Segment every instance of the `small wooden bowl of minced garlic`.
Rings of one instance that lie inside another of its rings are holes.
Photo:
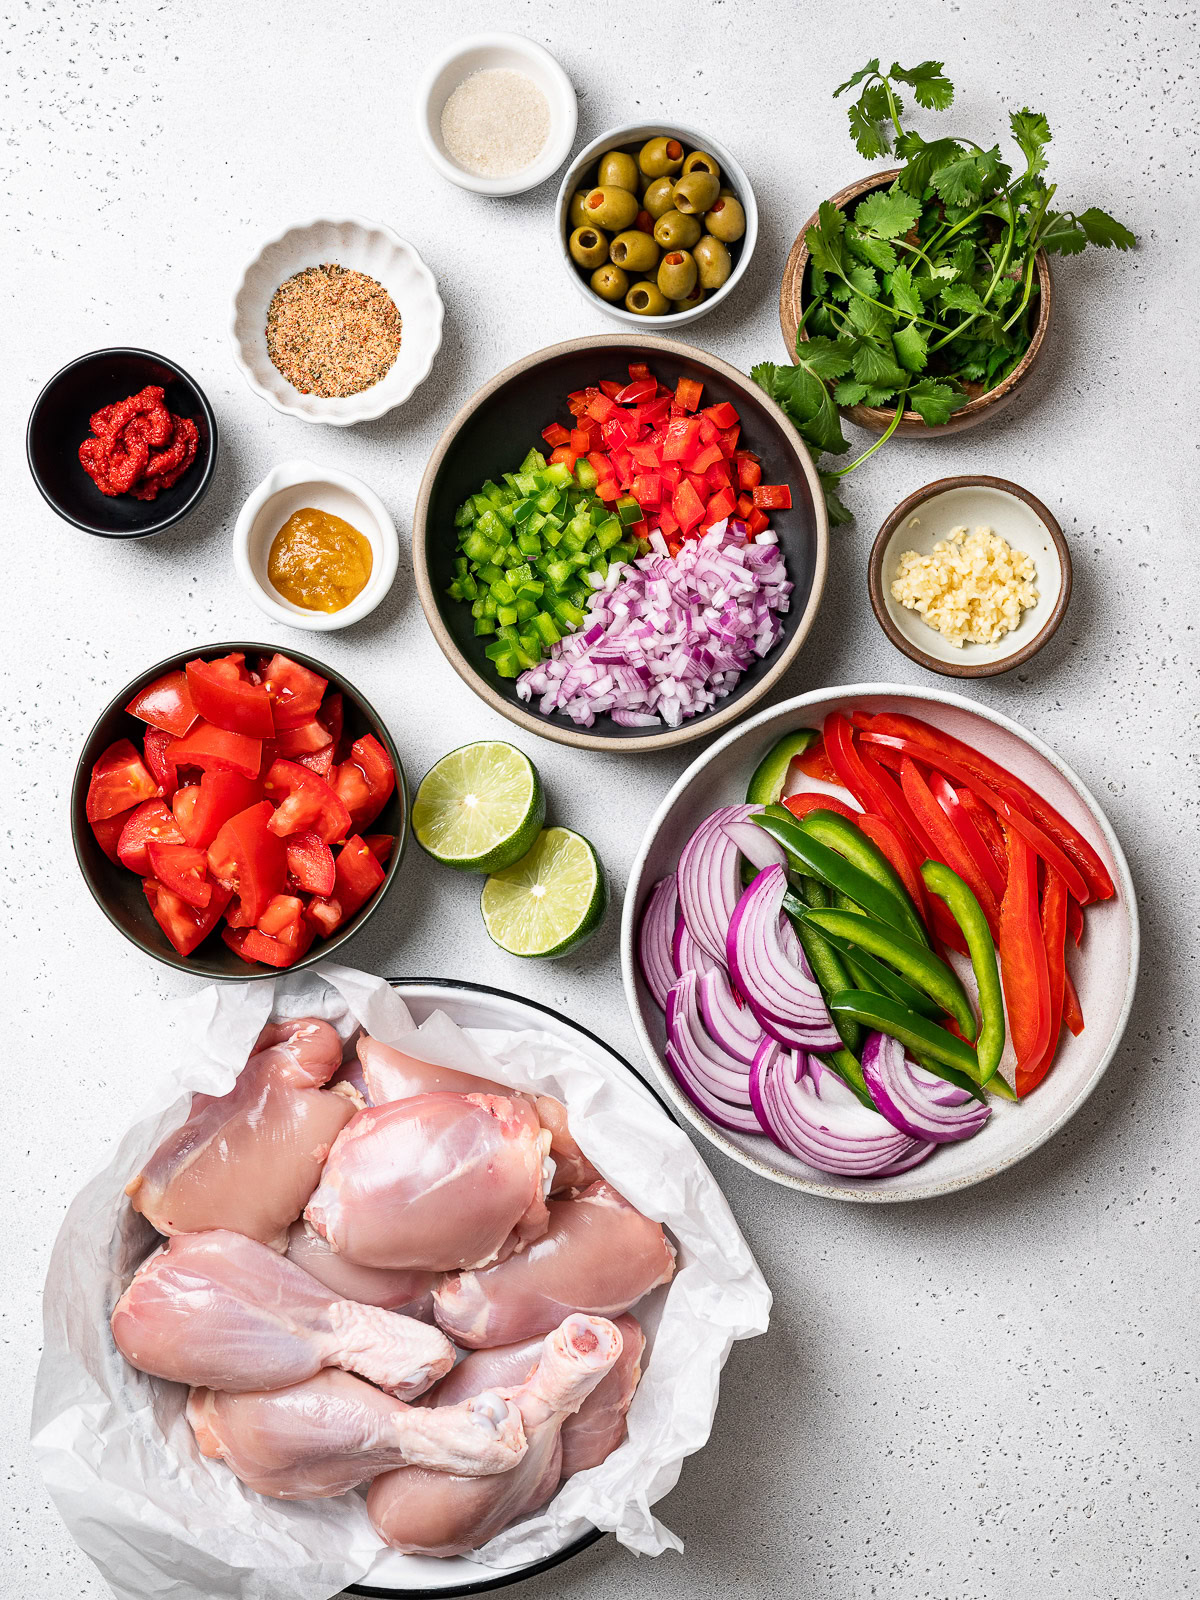
[[[912,494],[891,512],[876,537],[868,567],[869,594],[877,619],[893,644],[912,660],[944,676],[971,678],[1001,674],[1027,662],[1054,635],[1068,607],[1072,581],[1070,553],[1058,522],[1041,501],[1016,483],[988,476],[960,476],[935,481]]]

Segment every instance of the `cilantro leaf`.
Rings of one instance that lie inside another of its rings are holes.
[[[892,341],[898,361],[907,371],[920,372],[926,365],[928,357],[928,345],[925,333],[914,324],[910,324],[893,334]]]
[[[935,172],[963,154],[962,146],[951,137],[927,142],[916,131],[906,130],[896,141],[896,153],[907,163],[898,181],[912,195],[920,197],[930,185]]]
[[[841,479],[832,474],[818,473],[824,495],[829,522],[834,526],[843,525],[853,520],[852,514],[841,501],[836,491]]]
[[[834,91],[833,98],[838,98],[846,91],[856,86],[867,77],[879,74],[880,70],[879,58],[873,58],[866,66],[855,73]]]
[[[870,339],[862,339],[858,344],[855,351],[853,364],[855,377],[865,385],[880,388],[893,389],[901,387],[907,379],[905,373],[888,354]]]
[[[947,422],[954,411],[966,404],[966,396],[958,394],[947,384],[925,376],[909,389],[906,397],[908,407],[918,413],[927,426],[939,426]]]
[[[1064,213],[1048,213],[1036,243],[1048,252],[1066,255],[1079,253],[1087,247],[1087,237],[1073,215]]]
[[[853,379],[846,378],[836,384],[834,391],[834,399],[839,406],[851,407],[860,403],[868,392],[868,386]]]
[[[972,155],[964,152],[954,159],[938,167],[934,172],[930,180],[934,189],[942,199],[952,206],[970,206],[980,198],[982,187],[982,178],[976,158]]]
[[[1010,113],[1010,128],[1013,138],[1026,158],[1028,175],[1035,176],[1046,169],[1047,163],[1044,152],[1052,137],[1050,127],[1044,114],[1024,108],[1019,112]]]
[[[984,313],[986,308],[977,291],[968,283],[958,281],[947,284],[941,295],[942,305],[950,309],[978,315]]]
[[[882,239],[892,239],[903,236],[916,226],[921,213],[921,204],[896,186],[889,190],[876,190],[861,200],[855,210],[853,220],[858,227]]]
[[[889,312],[868,300],[856,296],[851,302],[848,308],[848,317],[853,327],[865,337],[886,337],[890,331],[889,324],[893,320]]]
[[[919,291],[914,282],[911,269],[906,265],[899,265],[889,276],[886,281],[886,289],[898,313],[909,316],[918,316],[922,313],[923,304]]]
[[[989,149],[977,154],[976,159],[984,186],[992,191],[1003,189],[1008,183],[1011,177],[1011,168],[1004,162],[998,145],[994,145]]]
[[[881,82],[868,87],[857,102],[850,107],[848,114],[852,137],[861,155],[868,161],[888,153],[891,147],[891,112],[887,91]],[[897,102],[897,116],[903,107]]]
[[[1123,251],[1134,247],[1137,243],[1136,235],[1104,211],[1094,207],[1090,207],[1076,217],[1076,221],[1085,234],[1089,243],[1105,248],[1114,247]]]
[[[845,252],[841,235],[845,225],[845,217],[839,208],[827,201],[821,204],[818,214],[818,225],[807,230],[805,241],[815,267],[833,277],[843,277],[845,269]]]
[[[842,453],[850,447],[843,435],[836,407],[824,381],[800,358],[795,366],[784,367],[768,363],[759,364],[751,369],[751,378],[780,405],[806,441],[819,452]]]
[[[825,337],[811,337],[807,340],[798,342],[797,350],[806,366],[820,378],[828,380],[840,377],[851,369],[853,347]]]
[[[889,77],[912,86],[916,100],[924,109],[943,110],[950,106],[954,97],[954,86],[944,73],[943,63],[928,60],[911,69],[903,70],[894,62],[890,68]]]
[[[861,231],[852,223],[848,223],[844,237],[849,248],[858,257],[885,272],[891,271],[896,265],[897,257],[892,245],[883,239],[878,239]]]

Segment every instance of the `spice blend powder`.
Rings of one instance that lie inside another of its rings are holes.
[[[336,399],[361,392],[381,380],[394,364],[402,341],[402,318],[388,291],[374,278],[331,262],[296,272],[276,289],[268,309],[266,331],[268,355],[279,372],[301,393]]]

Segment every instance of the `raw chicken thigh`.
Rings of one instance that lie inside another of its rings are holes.
[[[420,1061],[365,1034],[358,1039],[357,1050],[369,1102],[375,1106],[433,1091],[450,1091],[463,1094],[513,1095],[513,1091],[500,1084],[468,1073]],[[556,1169],[553,1181],[554,1190],[585,1186],[599,1177],[569,1132],[566,1106],[551,1096],[538,1096],[534,1103],[541,1125],[551,1133],[551,1152]]]
[[[406,1317],[337,1297],[302,1270],[258,1242],[222,1229],[194,1235],[177,1235],[139,1269],[111,1315],[114,1342],[133,1366],[153,1375],[189,1385],[235,1392],[277,1388],[309,1378],[328,1365],[355,1371],[382,1388],[409,1399],[422,1393],[453,1366],[454,1348],[435,1328]]]
[[[132,1203],[160,1233],[172,1235],[226,1227],[282,1249],[289,1224],[299,1216],[318,1181],[332,1142],[356,1112],[352,1096],[322,1088],[341,1063],[342,1044],[335,1030],[322,1020],[308,1019],[268,1027],[233,1088],[223,1097],[194,1094],[186,1122],[161,1144],[142,1172],[126,1187]]]
[[[548,1221],[544,1197],[550,1139],[527,1101],[506,1096],[433,1092],[359,1112],[337,1138],[304,1216],[337,1253],[359,1266],[445,1271],[485,1264],[543,1234]]]
[[[431,1411],[407,1406],[347,1373],[325,1370],[306,1380],[278,1390],[229,1395],[202,1388],[192,1389],[186,1412],[202,1454],[223,1459],[243,1482],[259,1493],[283,1499],[325,1498],[339,1495],[386,1470],[410,1463],[469,1483],[476,1474],[506,1473],[518,1463],[527,1448],[519,1406],[495,1393],[484,1392],[456,1406]]]
[[[404,1552],[446,1557],[477,1548],[510,1523],[549,1501],[558,1485],[561,1467],[561,1430],[565,1419],[581,1405],[621,1357],[622,1338],[617,1326],[603,1318],[571,1314],[546,1340],[539,1365],[524,1384],[507,1392],[521,1412],[529,1448],[514,1470],[485,1480],[409,1466],[376,1477],[368,1493],[367,1508],[375,1529],[388,1544]],[[443,1414],[435,1407],[431,1416]]]
[[[439,1278],[437,1273],[409,1270],[388,1270],[357,1266],[333,1251],[327,1241],[301,1220],[292,1225],[288,1235],[287,1258],[340,1297],[367,1305],[376,1306],[427,1322],[433,1322],[432,1290]]]
[[[575,1309],[607,1317],[621,1314],[657,1285],[669,1282],[674,1272],[674,1252],[660,1225],[640,1213],[607,1183],[598,1181],[573,1200],[551,1201],[549,1230],[523,1252],[480,1271],[466,1271],[447,1275],[434,1293],[436,1321],[457,1344],[472,1348],[517,1342],[548,1331]]]

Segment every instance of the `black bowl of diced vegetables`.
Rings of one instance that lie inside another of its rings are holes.
[[[526,730],[576,747],[636,751],[667,748],[709,735],[739,718],[766,695],[792,664],[814,622],[825,579],[829,528],[819,481],[800,437],[778,407],[747,376],[698,348],[646,335],[601,335],[548,346],[505,369],[476,393],[445,430],[424,473],[413,523],[413,566],[423,609],[440,647],[456,671],[489,705]],[[676,554],[724,514],[743,537],[777,542],[792,590],[773,627],[776,634],[714,701],[675,722],[600,714],[583,726],[530,685],[530,677],[573,649],[569,636],[594,632],[592,592],[640,572],[612,573],[613,564]],[[644,466],[634,467],[613,453],[623,476],[604,479],[613,468],[582,449],[579,424],[602,430],[606,424],[573,415],[567,397],[593,390],[618,397],[646,372],[653,390],[637,444]],[[654,463],[671,431],[688,435],[686,461]],[[634,498],[656,489],[660,497],[650,507]]]

